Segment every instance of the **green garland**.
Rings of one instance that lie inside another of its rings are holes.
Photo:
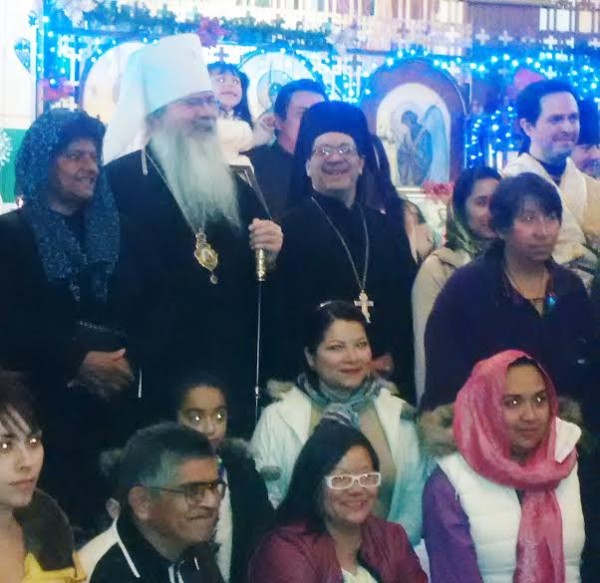
[[[126,5],[119,6],[115,0],[106,1],[90,12],[84,13],[82,26],[75,27],[69,18],[49,0],[45,0],[44,12],[50,29],[63,34],[72,33],[86,33],[92,31],[110,36],[161,36],[187,32],[197,32],[203,19],[202,15],[196,11],[184,22],[177,21],[176,15],[165,7],[153,15],[144,4]],[[259,21],[248,15],[231,19],[219,18],[219,24],[225,31],[222,41],[247,45],[284,44],[293,48],[318,51],[332,49],[327,40],[332,25],[328,24],[317,30],[305,30],[299,21],[295,29],[283,28],[283,21],[276,19],[270,23]]]

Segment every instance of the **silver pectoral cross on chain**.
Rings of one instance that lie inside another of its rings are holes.
[[[361,290],[358,299],[354,301],[354,306],[359,307],[367,322],[370,323],[370,315],[369,308],[374,307],[374,301],[370,300],[365,290]]]

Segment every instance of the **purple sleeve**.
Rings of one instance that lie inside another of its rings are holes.
[[[479,571],[474,544],[470,534],[470,528],[468,518],[461,506],[454,489],[444,472],[438,466],[426,483],[423,496],[424,527],[424,537],[429,558],[430,566],[431,583],[482,583],[482,579]]]

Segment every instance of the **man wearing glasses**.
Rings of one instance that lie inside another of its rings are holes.
[[[380,373],[390,377],[403,389],[403,396],[412,401],[412,330],[410,294],[416,269],[404,227],[399,228],[390,219],[365,204],[368,193],[367,174],[375,175],[378,171],[374,147],[364,114],[356,106],[334,101],[315,104],[303,115],[296,147],[291,185],[295,199],[303,201],[281,220],[285,242],[279,256],[276,277],[280,285],[278,296],[281,312],[277,320],[286,328],[279,331],[277,338],[287,338],[280,349],[283,353],[272,359],[282,370],[272,371],[272,377],[293,378],[301,371],[303,363],[303,339],[307,316],[321,303],[328,300],[345,300],[357,306],[370,324],[369,334],[374,354],[374,366]]]
[[[98,536],[82,549],[80,556],[90,583],[164,582],[169,583],[222,583],[210,543],[218,514],[219,505],[226,486],[219,476],[217,459],[206,437],[186,427],[172,423],[164,423],[138,431],[126,445],[119,463],[117,495],[121,510],[119,517],[108,531]]]

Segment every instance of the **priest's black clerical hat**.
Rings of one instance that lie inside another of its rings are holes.
[[[593,99],[583,100],[578,102],[580,119],[580,132],[578,142],[581,145],[595,145],[600,144],[600,118],[597,105]]]
[[[347,103],[336,101],[316,103],[304,113],[301,123],[296,146],[296,153],[299,153],[304,162],[310,158],[315,139],[324,133],[335,132],[346,134],[352,137],[360,154],[366,157],[373,148],[366,118],[363,112],[357,107]]]
[[[289,194],[292,205],[301,201],[311,190],[311,182],[306,173],[305,166],[307,161],[311,156],[314,142],[320,135],[331,132],[337,132],[349,135],[355,142],[358,152],[365,160],[365,169],[376,171],[377,164],[373,142],[364,113],[357,107],[347,103],[338,101],[328,101],[316,104],[309,108],[302,117],[295,150]],[[360,181],[359,183],[359,198],[360,196]]]

